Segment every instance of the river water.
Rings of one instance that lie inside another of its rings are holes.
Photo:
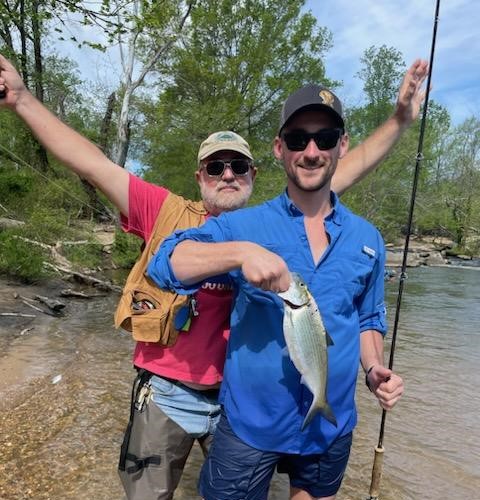
[[[5,500],[35,499],[124,500],[123,492],[116,474],[118,451],[128,414],[130,386],[133,375],[131,364],[132,340],[125,334],[113,329],[112,314],[118,296],[107,296],[94,301],[70,300],[65,318],[39,318],[43,325],[25,318],[21,324],[3,316],[0,320],[0,499]],[[480,434],[477,415],[480,409],[480,270],[457,268],[410,268],[403,296],[394,368],[405,378],[406,394],[395,410],[387,415],[384,442],[385,452],[380,498],[384,500],[455,500],[480,498]],[[378,440],[381,410],[359,377],[357,394],[359,421],[346,477],[337,498],[341,500],[361,500],[368,496],[374,448]],[[195,481],[201,459],[198,449],[194,448],[175,499],[197,499]],[[269,499],[287,500],[288,486],[284,476],[274,476]],[[386,284],[392,325],[398,287],[396,280]]]

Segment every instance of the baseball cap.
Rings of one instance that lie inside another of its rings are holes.
[[[239,135],[231,131],[220,131],[212,134],[205,140],[201,143],[198,154],[198,163],[216,152],[226,150],[238,152],[250,159],[254,160],[248,143]]]
[[[288,122],[292,119],[295,114],[307,108],[312,107],[321,109],[329,113],[339,127],[344,128],[345,126],[344,122],[342,104],[336,95],[324,86],[316,84],[308,84],[290,95],[286,100],[282,108],[280,120],[279,135]]]

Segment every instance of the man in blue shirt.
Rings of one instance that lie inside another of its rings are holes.
[[[282,109],[279,133],[274,142],[274,155],[283,163],[287,178],[287,190],[278,197],[259,206],[221,215],[198,228],[175,234],[166,241],[149,265],[148,273],[159,286],[172,288],[181,293],[192,293],[206,277],[228,273],[237,288],[231,320],[231,332],[220,398],[224,411],[200,479],[200,492],[206,500],[263,500],[267,498],[269,484],[275,467],[289,474],[292,498],[296,500],[313,498],[334,499],[342,480],[349,456],[352,432],[357,420],[354,397],[359,359],[367,374],[367,384],[385,409],[392,408],[403,392],[403,380],[383,366],[383,336],[386,332],[384,296],[384,272],[385,252],[382,237],[371,224],[350,212],[329,188],[339,158],[347,152],[348,144],[341,103],[331,91],[319,85],[308,85],[289,96]],[[289,289],[291,270],[301,275],[318,304],[326,329],[334,344],[328,348],[327,399],[336,418],[337,427],[318,413],[302,432],[301,426],[312,401],[312,394],[301,382],[301,377],[288,356],[283,333],[283,303],[276,293]]]

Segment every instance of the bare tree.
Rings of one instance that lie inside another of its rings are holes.
[[[194,1],[189,1],[184,5],[180,2],[154,2],[146,8],[146,2],[135,0],[131,6],[132,10],[127,22],[125,29],[117,33],[123,74],[122,81],[123,96],[118,120],[116,141],[113,148],[112,161],[124,167],[128,153],[130,132],[130,121],[129,117],[132,97],[136,89],[141,86],[148,74],[153,71],[158,61],[165,56],[174,45],[182,31],[193,7]],[[134,78],[135,65],[140,61],[139,52],[140,48],[143,54],[138,76]],[[127,40],[123,38],[127,33]],[[162,20],[157,16],[163,16]],[[118,24],[122,24],[120,18]]]

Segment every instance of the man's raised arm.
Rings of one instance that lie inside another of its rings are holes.
[[[128,194],[129,176],[128,172],[108,159],[99,148],[65,124],[52,113],[27,90],[20,76],[12,64],[0,54],[0,92],[5,92],[5,97],[0,98],[0,107],[8,108],[17,114],[27,125],[46,149],[51,153],[64,165],[99,188],[125,216],[128,216]]]
[[[422,89],[422,85],[428,73],[428,61],[417,59],[406,72],[399,90],[395,112],[363,142],[347,153],[343,159],[339,160],[337,169],[332,179],[332,190],[341,195],[347,190],[373,170],[384,158],[398,141],[403,133],[417,117],[422,103],[425,97],[425,90]]]

